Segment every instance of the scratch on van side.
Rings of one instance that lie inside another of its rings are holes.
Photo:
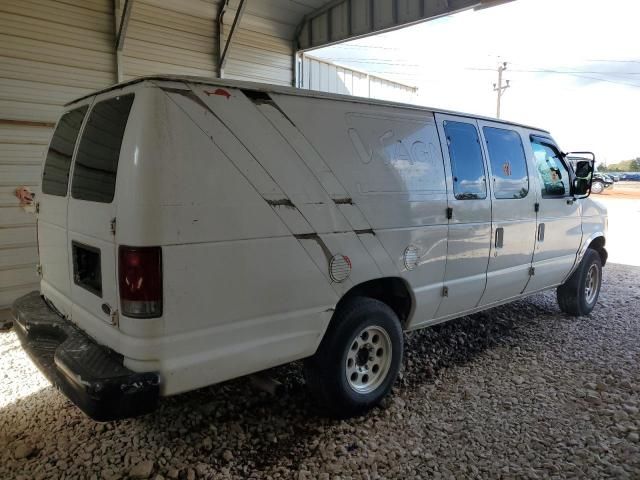
[[[283,206],[289,208],[296,208],[294,204],[292,203],[290,199],[286,198],[282,199],[277,199],[275,200],[265,199],[268,204],[274,207],[281,206]]]
[[[328,262],[330,262],[333,256],[330,250],[322,239],[321,239],[317,233],[312,233],[310,234],[295,234],[294,237],[299,240],[312,240],[316,242],[320,247],[324,254]]]
[[[168,93],[178,94],[195,102],[208,111],[210,110],[208,106],[191,90],[184,90],[176,88],[166,87],[161,87],[162,90]]]

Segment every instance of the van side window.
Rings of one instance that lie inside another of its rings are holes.
[[[486,188],[484,163],[477,130],[474,125],[462,122],[446,121],[443,124],[447,140],[453,179],[453,187],[455,198],[460,200],[473,199],[486,199]]]
[[[83,132],[75,162],[72,185],[72,197],[76,199],[107,203],[112,202],[114,196],[117,170],[121,145],[134,96],[130,94],[105,100],[96,104],[89,114],[88,120]]]
[[[496,199],[519,199],[527,196],[529,189],[529,181],[524,150],[520,136],[516,131],[506,129],[490,127],[484,127],[483,131],[487,145],[490,160],[493,179],[494,195]]]
[[[48,149],[43,173],[42,186],[42,192],[46,194],[60,196],[66,196],[68,185],[70,166],[74,149],[80,128],[88,107],[84,106],[68,112],[63,115],[57,126]]]
[[[570,184],[568,171],[561,159],[560,152],[553,146],[535,137],[531,137],[531,143],[539,176],[542,182],[541,192],[543,197],[562,197],[570,195]]]

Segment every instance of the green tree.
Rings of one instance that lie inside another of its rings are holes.
[[[634,172],[640,172],[640,157],[637,157],[637,158],[631,161],[630,164],[630,170]]]

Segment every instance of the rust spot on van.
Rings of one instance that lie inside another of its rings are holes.
[[[286,198],[282,199],[278,199],[274,200],[266,199],[267,203],[272,206],[274,207],[279,206],[283,206],[289,208],[296,208],[294,204],[292,203],[290,199]]]
[[[352,198],[348,197],[344,198],[341,198],[333,199],[334,203],[338,205],[344,204],[349,205],[353,205],[353,203]]]

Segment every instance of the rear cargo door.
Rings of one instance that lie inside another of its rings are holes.
[[[121,148],[131,107],[134,99],[133,93],[110,98],[98,97],[88,115],[78,147],[74,163],[68,211],[68,255],[71,274],[72,317],[78,323],[96,318],[109,323],[117,322],[117,306],[115,233],[117,208],[115,203],[116,178]]]
[[[56,127],[47,153],[43,171],[42,186],[42,195],[37,199],[39,207],[38,224],[39,254],[42,279],[42,293],[53,302],[57,309],[66,315],[71,315],[70,276],[67,247],[67,217],[69,182],[72,159],[77,145],[77,141],[90,101],[85,104],[75,107],[62,115]]]

